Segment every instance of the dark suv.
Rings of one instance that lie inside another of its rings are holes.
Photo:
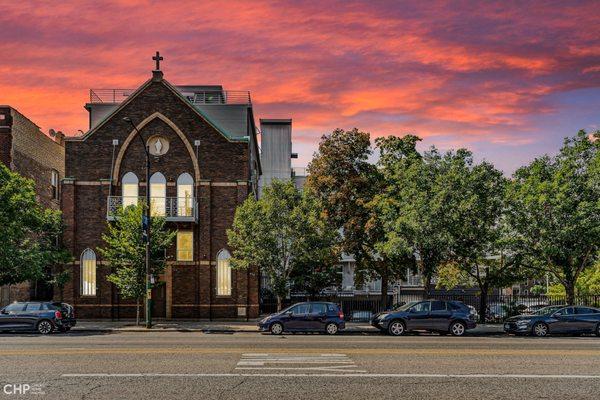
[[[379,313],[373,317],[370,324],[383,331],[395,336],[399,336],[403,334],[407,331],[418,330],[422,330],[434,332],[438,332],[443,334],[450,333],[455,336],[462,336],[468,329],[472,329],[476,327],[475,316],[468,307],[463,302],[455,301],[427,300],[425,301],[416,301],[407,303],[390,311]]]
[[[260,331],[270,331],[271,334],[278,335],[284,332],[311,331],[320,332],[324,332],[332,335],[345,328],[344,315],[338,304],[327,302],[305,302],[303,303],[298,303],[278,313],[273,314],[259,321],[258,326]]]
[[[69,331],[76,323],[73,307],[66,303],[54,302],[16,302],[7,306],[0,310],[0,331],[13,331],[34,330],[42,334],[48,334],[54,331]]]

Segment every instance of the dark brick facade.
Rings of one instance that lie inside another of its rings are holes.
[[[232,271],[232,296],[220,297],[216,296],[216,257],[219,250],[227,248],[226,231],[231,225],[236,207],[251,193],[252,174],[250,160],[256,138],[251,135],[250,139],[229,139],[173,90],[172,86],[155,75],[154,79],[146,83],[105,121],[80,138],[69,138],[66,143],[66,177],[62,191],[62,207],[66,229],[63,239],[77,260],[86,248],[94,249],[97,259],[97,294],[93,297],[80,296],[80,264],[78,260],[72,265],[73,279],[63,293],[65,301],[73,303],[81,318],[122,318],[135,316],[135,306],[132,301],[121,299],[114,286],[106,281],[106,275],[110,273],[97,250],[103,243],[101,237],[107,226],[106,212],[108,194],[121,196],[121,178],[128,172],[134,172],[139,180],[139,195],[144,197],[147,186],[145,180],[145,155],[142,143],[133,133],[131,125],[122,119],[127,115],[136,125],[146,121],[140,131],[145,140],[156,134],[168,140],[169,150],[165,155],[151,158],[151,173],[161,172],[167,180],[167,197],[177,197],[177,177],[186,171],[195,179],[194,191],[198,204],[198,222],[167,222],[171,229],[192,230],[194,237],[194,262],[175,262],[175,248],[167,250],[170,260],[161,280],[165,282],[164,289],[155,289],[152,297],[158,300],[154,311],[157,317],[176,318],[225,318],[256,317],[258,313],[258,271]],[[115,165],[113,169],[113,139],[119,140],[114,152]],[[111,171],[115,174],[112,185],[110,181]],[[199,147],[194,146],[197,140],[201,141]]]
[[[62,133],[54,133],[54,139],[42,132],[39,127],[15,109],[8,106],[0,106],[0,161],[14,171],[25,177],[34,180],[36,195],[40,204],[47,208],[59,209],[60,205],[59,197],[61,188],[57,185],[56,197],[52,189],[51,176],[53,170],[58,174],[58,181],[64,177],[65,161],[65,151]],[[25,282],[17,285],[5,286],[0,288],[0,305],[17,300],[21,301],[33,298],[42,299],[50,295],[51,288],[45,287],[41,282],[35,283]]]

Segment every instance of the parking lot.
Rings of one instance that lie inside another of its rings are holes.
[[[433,397],[490,398],[596,398],[600,385],[600,339],[592,336],[535,338],[496,335],[480,337],[470,336],[459,338],[425,334],[392,337],[376,334],[361,334],[332,336],[309,334],[275,336],[252,333],[216,334],[165,331],[161,332],[128,332],[108,333],[76,332],[43,336],[32,334],[0,334],[1,384],[26,384],[39,396],[50,398],[140,398],[172,396],[176,398],[239,399],[322,398],[326,396],[361,398]]]

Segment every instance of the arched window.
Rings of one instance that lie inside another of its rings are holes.
[[[163,174],[158,171],[151,176],[150,181],[151,212],[151,216],[165,216],[166,204],[166,180]]]
[[[192,216],[193,211],[194,183],[192,176],[188,173],[183,173],[178,177],[177,182],[177,216]]]
[[[132,172],[127,172],[122,179],[122,197],[123,207],[126,207],[132,205],[134,206],[137,205],[139,193],[139,181],[137,176]]]
[[[81,290],[80,292],[81,296],[96,296],[96,256],[93,250],[87,248],[82,252],[80,264],[81,282]]]
[[[230,296],[232,289],[232,273],[230,263],[230,253],[226,249],[222,249],[217,255],[217,295],[224,296]]]

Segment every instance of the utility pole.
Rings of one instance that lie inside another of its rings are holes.
[[[129,116],[122,119],[131,124],[133,128],[142,142],[146,158],[146,199],[144,211],[145,211],[142,222],[142,226],[143,232],[142,236],[145,242],[145,258],[146,280],[146,299],[145,306],[146,328],[149,329],[152,327],[152,312],[151,308],[152,304],[151,269],[150,253],[151,233],[150,199],[150,158],[149,145],[144,140],[139,131]]]

